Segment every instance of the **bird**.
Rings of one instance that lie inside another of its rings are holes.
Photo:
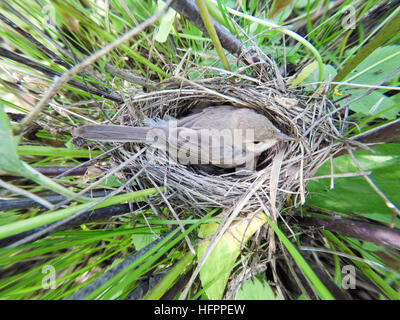
[[[295,139],[283,133],[265,116],[252,109],[243,107],[236,107],[229,105],[221,105],[203,108],[200,112],[191,114],[178,119],[155,121],[148,127],[139,127],[116,125],[89,124],[75,128],[72,133],[74,137],[79,137],[91,140],[106,142],[130,142],[145,143],[157,148],[168,152],[169,157],[183,164],[200,165],[208,164],[221,168],[237,168],[255,171],[257,160],[260,155],[280,141],[294,141]]]

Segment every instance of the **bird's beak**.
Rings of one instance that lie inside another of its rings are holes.
[[[279,133],[281,134],[279,136],[280,140],[294,141],[298,140],[294,138],[287,135],[283,133]]]

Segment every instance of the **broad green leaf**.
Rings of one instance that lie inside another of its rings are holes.
[[[281,23],[283,22],[289,17],[293,10],[295,0],[284,7],[282,11],[281,11],[273,17],[272,18],[271,20],[276,22]]]
[[[155,40],[162,43],[166,41],[171,30],[176,15],[176,11],[174,9],[170,8],[169,8],[165,14],[163,16],[160,21],[160,26],[155,38]],[[158,1],[159,10],[165,6],[165,2],[163,1]]]
[[[392,46],[381,47],[377,49],[354,69],[345,79],[345,81],[366,84],[377,84],[382,81],[397,68],[400,64],[400,45],[390,45]]]
[[[305,81],[307,78],[311,76],[314,71],[318,69],[318,63],[315,61],[314,61],[303,68],[297,75],[293,81],[293,85],[296,86],[301,83]]]
[[[400,93],[398,93],[394,95],[390,98],[393,100],[397,103],[400,103]]]
[[[250,237],[266,222],[263,215],[260,214],[253,218],[245,218],[233,224],[219,241],[209,256],[206,262],[200,271],[200,278],[206,294],[212,300],[217,300],[222,298],[229,276],[238,256],[239,256],[242,242],[244,245]],[[200,226],[199,236],[204,238],[213,235],[219,226],[215,223],[210,223]],[[209,240],[199,245],[197,249],[198,259],[200,260],[209,244]]]
[[[305,8],[309,2],[310,6],[311,6],[317,1],[315,0],[296,0],[298,1],[294,1],[294,4],[295,8]]]
[[[306,84],[313,83],[320,81],[319,79],[320,75],[319,76],[320,72],[319,68],[316,68],[302,83],[303,85],[307,85],[305,87],[306,90],[314,90],[318,88],[318,84],[312,84],[308,85]],[[327,64],[323,64],[323,72],[322,81],[326,81],[334,79],[337,73],[336,69],[332,66]],[[317,62],[312,62],[316,64],[314,65],[317,66]]]
[[[379,84],[400,65],[400,46],[396,45],[381,47],[377,49],[367,58],[362,62],[346,77],[345,81],[352,83],[365,84],[371,85]],[[379,112],[379,117],[390,119],[395,119],[400,110],[400,104],[395,100],[385,95],[383,90],[371,92],[372,93],[349,106],[351,110],[364,115],[377,115]],[[337,88],[341,95],[351,94],[351,99],[358,97],[365,93],[369,89],[355,89],[354,87],[338,86]],[[346,103],[346,100],[343,100],[338,103],[340,105]],[[392,80],[388,78],[388,82]],[[339,96],[334,97],[339,99]]]
[[[0,108],[0,171],[16,174],[27,178],[49,189],[66,196],[69,197],[76,195],[72,191],[58,184],[53,180],[38,172],[27,164],[19,159],[17,152],[17,148],[8,118],[4,111],[2,105]],[[86,201],[86,197],[79,197],[79,200]]]
[[[153,234],[132,234],[131,239],[134,245],[136,250],[138,251],[145,247],[157,239],[157,237]]]
[[[75,195],[72,191],[58,184],[54,181],[38,172],[28,165],[20,160],[17,153],[17,148],[11,129],[8,118],[1,106],[0,109],[0,170],[3,171],[24,176],[49,189],[66,196],[67,198]],[[80,197],[79,200],[84,200],[84,197]]]
[[[395,119],[400,110],[400,103],[395,102],[394,100],[389,97],[384,95],[382,91],[373,91],[373,92],[350,105],[350,108],[352,111],[371,116],[375,115],[382,118]],[[365,90],[350,89],[345,91],[342,93],[353,95],[349,98],[352,99],[360,95],[360,91],[365,92]],[[346,99],[342,101],[340,101],[339,105],[345,103]]]
[[[310,193],[307,199],[307,204],[329,211],[334,211],[340,213],[350,212],[359,214],[381,222],[390,223],[392,218],[392,213],[381,198],[361,176],[356,177],[335,178],[334,189],[330,189],[330,179],[320,179],[316,181],[310,181],[307,186]],[[370,177],[378,188],[397,206],[400,206],[400,144],[386,144],[373,147],[377,154],[364,150],[355,153],[357,159],[364,171],[372,171]],[[334,166],[334,173],[340,173],[359,172],[349,155],[344,155],[333,160]],[[330,166],[328,161],[317,172],[315,176],[330,175]],[[396,225],[400,227],[399,220]]]
[[[12,134],[12,130],[7,116],[2,107],[0,107],[0,170],[12,173],[19,173],[22,166],[17,153],[16,148],[16,143]]]
[[[244,281],[238,291],[237,291],[235,299],[238,300],[274,300],[279,299],[275,295],[272,289],[266,281],[262,281],[256,277],[251,278]]]
[[[107,187],[120,187],[121,185],[121,183],[115,175],[111,175],[101,183],[102,186]],[[95,174],[94,176],[96,176]]]

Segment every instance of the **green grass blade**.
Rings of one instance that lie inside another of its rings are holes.
[[[309,265],[295,247],[274,222],[265,214],[266,219],[273,229],[278,237],[283,243],[298,265],[302,270],[306,276],[314,286],[316,290],[322,299],[327,300],[336,300],[333,296],[321,281]]]

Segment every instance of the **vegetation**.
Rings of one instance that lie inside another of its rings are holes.
[[[185,1],[172,1],[172,8],[166,8],[162,1],[118,0],[16,0],[11,3],[1,0],[0,5],[0,153],[0,299],[222,299],[400,299],[400,128],[399,116],[400,16],[399,1],[358,0],[352,1],[301,0],[297,1],[223,0],[198,0],[202,15],[187,17],[180,9]],[[112,107],[130,96],[134,99],[183,74],[190,80],[212,77],[214,68],[235,73],[241,68],[235,50],[236,41],[259,48],[276,62],[289,90],[300,90],[307,99],[318,94],[335,103],[343,120],[344,138],[355,138],[360,150],[344,154],[333,154],[306,183],[308,193],[304,203],[297,207],[295,196],[286,198],[276,221],[265,213],[245,225],[240,217],[219,240],[207,260],[201,259],[223,218],[219,207],[203,212],[154,202],[165,186],[142,188],[140,182],[109,160],[113,148],[93,143],[81,146],[71,137],[71,129],[81,124],[116,119],[120,111]],[[228,30],[232,43],[213,30],[213,23],[206,23],[208,34],[199,29],[197,21],[208,17]],[[195,272],[202,265],[198,278]]]

